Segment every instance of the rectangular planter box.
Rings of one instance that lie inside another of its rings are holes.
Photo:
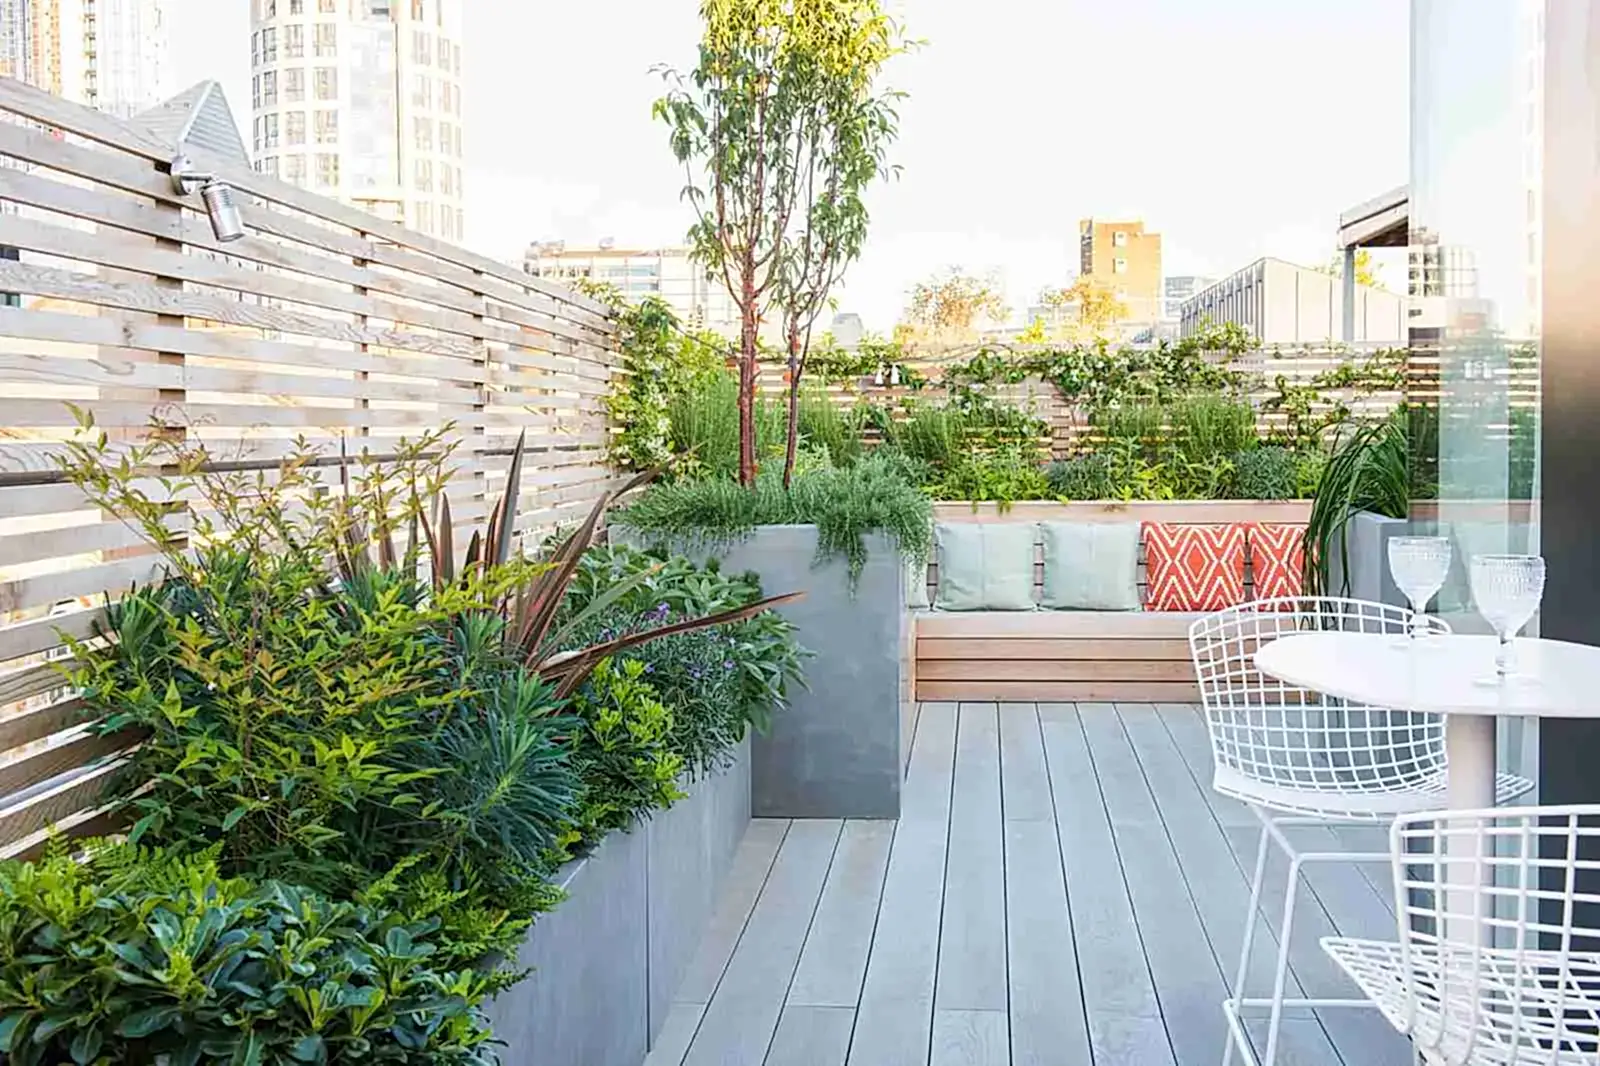
[[[534,972],[488,1005],[504,1066],[546,1066],[557,1063],[590,1066],[639,1066],[660,1032],[670,1004],[714,908],[737,847],[750,821],[750,743],[746,740],[729,770],[690,786],[690,796],[631,831],[609,835],[591,855],[564,866],[560,881],[569,898],[536,922],[518,952],[517,966]]]
[[[711,551],[668,542],[667,547],[701,561],[715,555],[728,572],[756,572],[768,596],[804,589],[806,597],[780,609],[796,626],[799,643],[814,654],[806,669],[807,687],[793,691],[789,708],[775,716],[771,732],[754,738],[752,748],[752,813],[757,817],[812,818],[898,818],[900,806],[903,734],[909,730],[910,703],[907,655],[910,618],[906,608],[905,569],[892,539],[880,533],[866,537],[867,562],[853,591],[844,559],[814,565],[819,531],[812,525],[761,526],[744,539]],[[635,531],[619,529],[612,535],[626,543],[656,543]]]

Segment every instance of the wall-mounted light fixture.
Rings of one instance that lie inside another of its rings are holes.
[[[188,196],[198,188],[217,241],[224,244],[245,237],[243,221],[236,203],[232,186],[215,175],[198,171],[191,160],[181,150],[173,160],[170,169],[174,189],[182,196]]]

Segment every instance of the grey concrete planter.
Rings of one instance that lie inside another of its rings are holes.
[[[726,571],[757,573],[767,595],[804,589],[806,597],[781,609],[797,627],[799,642],[815,655],[807,668],[807,688],[793,692],[790,707],[778,715],[769,734],[754,738],[751,809],[756,817],[819,818],[895,818],[899,817],[903,735],[909,714],[905,567],[891,538],[880,534],[867,536],[868,559],[854,591],[849,585],[846,561],[837,558],[815,566],[818,530],[810,525],[761,526],[744,539],[714,550],[667,542],[666,546],[701,561],[716,555]],[[627,543],[657,543],[636,531],[617,529],[612,535]]]
[[[1334,542],[1330,560],[1330,592],[1335,595],[1344,594],[1345,562],[1348,562],[1349,596],[1355,599],[1404,606],[1407,601],[1390,576],[1388,562],[1388,542],[1390,538],[1407,534],[1412,528],[1407,520],[1387,517],[1363,511],[1352,516],[1344,531],[1345,550],[1341,551],[1338,537]]]
[[[747,740],[730,770],[691,786],[689,797],[630,832],[612,834],[589,856],[565,866],[560,881],[569,898],[537,922],[518,951],[517,966],[534,971],[525,980],[500,995],[487,1008],[497,1038],[506,1044],[499,1054],[504,1066],[548,1066],[556,1063],[589,1066],[639,1066],[660,1032],[669,1006],[713,910],[736,849],[750,820],[750,746]]]

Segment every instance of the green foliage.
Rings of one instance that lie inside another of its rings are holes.
[[[1282,413],[1286,423],[1280,433],[1286,443],[1302,452],[1322,446],[1330,431],[1348,422],[1353,417],[1352,402],[1379,393],[1398,393],[1404,389],[1407,350],[1398,348],[1377,350],[1357,361],[1346,362],[1317,374],[1304,384],[1292,384],[1284,374],[1273,375],[1271,394],[1261,402],[1263,413]],[[1283,358],[1283,353],[1274,352],[1274,358]]]
[[[625,469],[644,470],[671,466],[674,459],[673,428],[670,409],[674,397],[681,395],[697,375],[721,370],[721,340],[713,335],[685,333],[670,305],[653,294],[633,305],[620,305],[618,312],[620,350],[626,375],[616,381],[606,399],[606,408],[619,432],[612,438],[610,452],[613,463]]]
[[[687,236],[694,256],[710,276],[723,282],[740,311],[738,481],[749,486],[756,477],[755,429],[750,408],[756,392],[757,326],[776,305],[780,309],[794,382],[800,382],[799,350],[830,290],[861,251],[869,219],[863,193],[874,180],[891,172],[884,155],[897,134],[896,94],[874,85],[885,63],[908,47],[896,23],[872,0],[792,0],[786,4],[703,0],[700,11],[704,26],[695,69],[686,75],[667,69],[668,93],[653,105],[653,115],[669,127],[669,146],[687,173],[683,196],[696,216]]]
[[[1290,449],[1277,445],[1266,445],[1236,452],[1232,458],[1237,495],[1243,499],[1278,500],[1294,499],[1300,496],[1302,458]]]
[[[117,795],[133,817],[132,839],[195,851],[218,843],[221,868],[230,875],[289,880],[346,899],[407,860],[442,877],[466,923],[482,928],[481,908],[502,912],[498,940],[510,942],[531,914],[506,905],[548,873],[548,854],[563,833],[579,784],[559,740],[564,728],[551,687],[498,655],[498,643],[470,627],[450,628],[452,617],[482,611],[483,598],[469,588],[427,603],[417,580],[366,570],[349,583],[329,586],[324,573],[289,554],[242,555],[218,542],[196,550],[190,573],[132,592],[107,613],[112,644],[79,647],[75,680],[106,731],[136,730],[146,738],[120,776]],[[413,889],[408,879],[394,893],[404,902]],[[492,629],[497,617],[471,614]],[[453,929],[452,912],[439,916]]]
[[[102,729],[141,738],[111,797],[131,815],[133,839],[184,850],[215,847],[224,874],[288,879],[335,898],[380,901],[441,923],[440,944],[454,961],[466,962],[513,947],[535,912],[556,902],[547,876],[571,834],[577,803],[636,811],[636,796],[610,797],[606,780],[579,779],[604,762],[578,762],[580,722],[561,713],[562,702],[607,658],[655,638],[747,621],[782,599],[751,599],[715,612],[611,636],[599,644],[575,644],[571,634],[627,596],[646,574],[623,578],[571,609],[564,602],[607,501],[541,560],[511,554],[523,449],[513,453],[506,494],[492,506],[487,530],[474,532],[459,571],[447,501],[430,520],[420,500],[443,482],[439,437],[398,444],[399,463],[370,463],[335,494],[322,487],[307,451],[268,477],[215,472],[203,452],[153,442],[112,463],[104,434],[74,446],[68,472],[93,500],[159,540],[171,573],[163,581],[130,593],[108,615],[110,643],[77,646],[76,680]],[[171,458],[179,471],[164,487],[206,500],[191,548],[165,533],[172,506],[144,495],[141,471]],[[410,527],[404,551],[395,548],[392,532]],[[591,731],[609,719],[596,712]]]
[[[1259,441],[1254,410],[1248,402],[1219,394],[1202,393],[1178,398],[1165,409],[1165,418],[1170,430],[1170,439],[1189,460],[1201,462],[1255,448]]]
[[[961,457],[966,442],[967,422],[962,412],[953,407],[928,403],[911,405],[905,421],[889,424],[887,439],[890,444],[910,459],[933,471],[947,470]]]
[[[614,516],[615,524],[637,530],[652,542],[713,546],[734,541],[767,524],[815,524],[819,529],[818,563],[834,557],[845,557],[853,581],[866,559],[865,533],[886,532],[905,557],[925,563],[931,547],[932,513],[928,499],[903,478],[903,463],[874,454],[845,469],[817,471],[798,477],[787,492],[773,470],[765,473],[750,490],[722,478],[654,485]]]
[[[1048,479],[1039,464],[1037,448],[1018,444],[1003,444],[987,450],[967,452],[948,467],[944,476],[932,489],[935,499],[947,500],[995,501],[1004,509],[1015,501],[1046,498],[1050,490]]]
[[[1103,339],[1076,345],[1016,351],[1000,346],[985,346],[967,360],[945,367],[945,382],[956,391],[1041,379],[1054,386],[1066,401],[1094,410],[1137,402],[1164,403],[1181,396],[1208,391],[1231,391],[1243,386],[1246,376],[1228,368],[1222,358],[1210,358],[1209,352],[1232,357],[1248,349],[1254,342],[1240,327],[1229,324],[1174,341],[1160,341],[1151,348],[1113,347]]]
[[[863,455],[862,435],[866,414],[859,407],[849,411],[844,410],[830,398],[823,388],[807,388],[802,390],[798,403],[798,428],[802,445],[824,452],[833,466],[840,467],[849,466]]]
[[[672,470],[688,477],[736,478],[739,466],[738,382],[734,375],[719,367],[694,373],[668,401],[671,444],[675,457]],[[785,433],[785,415],[781,405],[768,397],[757,395],[753,402],[757,463],[764,465],[782,461]]]
[[[1107,452],[1092,452],[1061,461],[1053,462],[1046,469],[1045,473],[1051,496],[1066,500],[1087,501],[1116,499],[1120,495],[1112,456]]]
[[[488,991],[488,979],[474,971],[441,966],[436,927],[273,882],[260,885],[224,877],[209,855],[184,860],[112,846],[91,848],[86,861],[60,854],[37,862],[0,864],[0,1050],[14,1066],[71,1062],[79,1064],[233,1063],[244,1064],[490,1064],[489,1031],[477,1009]]]
[[[1361,510],[1399,519],[1408,515],[1410,497],[1407,443],[1402,412],[1380,423],[1345,425],[1337,431],[1308,522],[1305,538],[1304,585],[1309,595],[1330,592],[1331,564],[1337,544],[1348,593],[1348,544],[1343,534],[1353,516]]]
[[[751,619],[711,629],[672,635],[623,652],[618,659],[640,662],[651,685],[674,714],[670,745],[692,775],[704,775],[725,765],[750,728],[765,729],[774,713],[786,706],[790,687],[801,683],[803,653],[796,642],[794,625],[775,612],[766,612]],[[589,624],[599,632],[578,634],[578,640],[598,639],[670,622],[674,618],[724,610],[760,600],[761,592],[757,576],[724,574],[713,559],[702,568],[681,557],[616,545],[594,549],[586,557],[568,599],[573,607],[582,608],[597,595],[638,573],[645,576],[626,596]]]
[[[654,808],[666,808],[684,795],[676,784],[684,761],[670,746],[674,718],[645,678],[644,664],[632,661],[619,663],[610,659],[602,661],[576,696],[572,708],[579,723],[573,739],[574,760],[585,783],[575,826],[566,843],[585,849],[592,848],[608,831],[627,828]]]

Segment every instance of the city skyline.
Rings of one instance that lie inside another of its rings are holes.
[[[1338,212],[1404,180],[1408,148],[1406,9],[1382,0],[1311,9],[1259,0],[1220,0],[1200,11],[1177,0],[1135,0],[1110,8],[1080,0],[1040,9],[1026,0],[998,0],[979,17],[958,0],[922,0],[909,10],[908,31],[928,44],[889,68],[888,82],[911,93],[901,108],[901,138],[891,154],[904,173],[868,196],[873,218],[865,254],[839,292],[839,308],[861,313],[869,330],[888,330],[913,282],[951,264],[979,273],[999,269],[1012,307],[1026,307],[1042,286],[1065,284],[1076,271],[1079,217],[1137,217],[1165,236],[1165,273],[1222,277],[1268,254],[1311,266],[1328,261]],[[591,245],[604,238],[648,248],[682,245],[688,218],[678,195],[684,180],[648,107],[663,88],[653,64],[692,65],[699,28],[696,2],[509,7],[468,4],[463,12],[466,244],[508,262],[518,262],[529,241],[551,239]],[[247,0],[169,0],[179,89],[205,77],[218,77],[240,117],[250,112],[249,15]],[[1400,285],[1405,267],[1385,264],[1384,279]]]
[[[126,118],[161,103],[176,91],[169,54],[168,28],[164,0],[0,0],[0,72],[71,100]]]
[[[455,243],[464,237],[461,0],[251,0],[251,127],[247,141],[257,170],[319,193],[349,202],[386,219]]]

